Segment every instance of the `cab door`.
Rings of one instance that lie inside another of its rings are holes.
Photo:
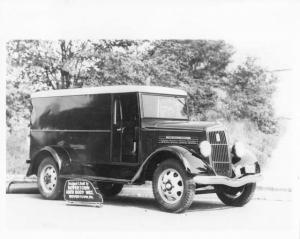
[[[122,141],[123,131],[124,129],[122,125],[122,108],[120,100],[120,97],[115,95],[114,97],[113,95],[113,102],[112,107],[113,105],[112,130],[111,150],[112,159],[111,157],[111,162],[121,162],[122,154]]]
[[[139,116],[138,97],[138,93],[120,93],[120,98],[122,117],[122,156],[121,161],[125,164],[134,164],[138,163],[138,147],[137,147],[139,140]]]
[[[112,113],[113,111],[112,122],[112,137],[111,148],[112,162],[120,162],[124,164],[134,164],[138,162],[138,147],[137,149],[139,134],[139,122],[138,101],[138,97],[137,93],[121,93],[123,94],[113,95],[113,106]]]

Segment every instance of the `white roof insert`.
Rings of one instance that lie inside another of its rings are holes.
[[[31,94],[31,98],[46,97],[64,96],[79,95],[99,94],[120,93],[138,92],[147,93],[151,93],[164,94],[175,95],[186,96],[187,94],[185,91],[178,89],[156,86],[150,86],[130,85],[120,85],[116,86],[108,86],[96,87],[82,88],[68,89],[56,90],[42,91]]]

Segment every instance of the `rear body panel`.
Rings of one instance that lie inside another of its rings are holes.
[[[30,150],[30,156],[32,159],[38,151],[45,146],[54,145],[58,145],[67,149],[73,155],[72,160],[84,163],[97,163],[110,161],[110,149],[107,144],[111,139],[111,124],[110,120],[111,114],[110,103],[111,99],[110,95],[88,95],[84,96],[51,97],[45,98],[37,98],[32,100],[33,110],[31,120],[31,130],[30,135],[31,139]]]
[[[92,175],[101,175],[105,177],[122,178],[128,179],[132,178],[137,169],[137,162],[131,163],[123,162],[120,157],[116,160],[112,158],[113,145],[112,124],[111,118],[112,114],[111,103],[114,95],[108,94],[102,95],[91,95],[67,96],[36,98],[32,99],[33,109],[31,120],[30,143],[30,157],[32,162],[36,155],[46,146],[59,146],[64,148],[70,157],[71,165],[70,173],[76,173]],[[118,148],[118,152],[121,153],[121,148]]]

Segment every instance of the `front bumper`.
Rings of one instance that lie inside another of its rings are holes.
[[[255,183],[261,180],[262,179],[262,175],[260,174],[254,174],[252,175],[248,175],[238,178],[230,178],[223,176],[201,176],[199,175],[194,177],[193,180],[194,180],[196,184],[203,185],[224,185],[232,187],[239,187],[249,183]]]

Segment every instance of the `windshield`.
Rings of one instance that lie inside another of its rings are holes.
[[[182,119],[187,119],[188,117],[186,111],[186,99],[185,97],[177,96],[168,96],[142,94],[143,113],[143,117],[148,118],[161,118]]]

